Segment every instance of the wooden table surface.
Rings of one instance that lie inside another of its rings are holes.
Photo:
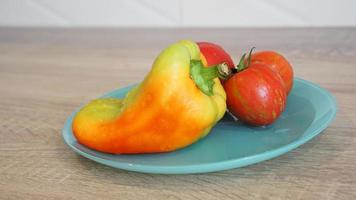
[[[246,29],[46,29],[0,28],[0,199],[173,199],[356,199],[356,28]],[[193,175],[156,175],[131,172],[115,169],[96,163],[76,154],[65,145],[61,134],[61,130],[69,114],[82,103],[99,96],[108,91],[140,81],[149,70],[153,60],[160,50],[169,44],[185,38],[218,42],[234,55],[235,59],[254,45],[258,49],[273,49],[283,53],[293,64],[296,76],[312,81],[329,90],[336,97],[339,109],[335,120],[322,134],[293,151],[271,160],[247,167],[213,173]]]

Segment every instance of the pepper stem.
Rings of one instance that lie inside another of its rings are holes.
[[[249,67],[251,60],[251,54],[255,47],[252,47],[248,55],[247,61],[246,63],[245,56],[246,58],[246,53],[242,55],[238,65],[234,68],[230,69],[226,63],[222,63],[217,65],[206,67],[203,64],[201,60],[191,60],[190,65],[190,76],[193,80],[199,89],[204,93],[209,96],[213,95],[213,89],[214,83],[215,85],[214,79],[218,77],[219,78],[225,80],[229,78],[235,73],[236,73],[240,72]]]
[[[232,73],[226,63],[219,64],[213,66],[205,67],[201,61],[202,60],[191,60],[190,67],[190,75],[199,89],[207,95],[209,96],[213,95],[213,87],[215,83],[214,80],[216,78],[227,79]]]

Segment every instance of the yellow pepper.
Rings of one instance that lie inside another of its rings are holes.
[[[226,94],[213,68],[201,67],[203,61],[199,48],[195,42],[184,40],[165,48],[156,59],[150,71],[143,81],[131,90],[124,99],[109,98],[97,99],[84,106],[75,116],[72,127],[75,136],[80,143],[91,148],[102,152],[127,154],[140,153],[169,152],[187,146],[207,135],[211,129],[223,116],[226,110]]]

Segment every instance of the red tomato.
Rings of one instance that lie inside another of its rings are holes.
[[[256,62],[252,62],[246,69],[235,74],[226,81],[224,82],[224,86],[227,96],[227,104],[229,111],[241,120],[252,125],[268,125],[275,121],[284,110],[286,102],[286,92],[281,77],[268,66],[262,63]]]
[[[210,66],[220,64],[225,62],[229,67],[233,68],[235,66],[234,65],[233,61],[228,53],[220,46],[216,44],[208,42],[197,42],[198,45],[202,54],[203,54],[207,62],[208,66]]]
[[[260,51],[262,52],[257,52],[251,55],[251,63],[258,62],[264,63],[270,67],[274,70],[280,75],[283,80],[287,95],[290,91],[292,89],[293,83],[293,71],[292,67],[288,61],[281,55],[276,52],[270,51]]]

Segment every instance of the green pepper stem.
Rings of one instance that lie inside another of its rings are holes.
[[[227,79],[232,73],[228,66],[224,63],[212,66],[206,67],[202,64],[201,60],[191,60],[190,67],[190,76],[194,81],[198,88],[207,95],[209,96],[213,95],[213,91],[214,79],[216,78]]]
[[[252,47],[249,53],[247,60],[245,59],[246,55],[246,53],[242,55],[238,65],[234,68],[230,69],[226,63],[224,63],[218,64],[213,66],[205,67],[201,61],[202,60],[191,60],[190,67],[190,76],[194,81],[197,87],[204,93],[209,96],[213,95],[214,93],[213,94],[214,79],[218,77],[219,78],[224,80],[228,79],[236,73],[238,73],[244,70],[249,67],[251,60],[252,51],[253,51],[255,47]]]
[[[201,69],[201,75],[206,79],[213,79],[218,77],[218,78],[226,80],[224,79],[226,79],[230,76],[232,72],[231,71],[226,63],[220,63],[222,64],[212,65],[214,66],[205,67]]]

